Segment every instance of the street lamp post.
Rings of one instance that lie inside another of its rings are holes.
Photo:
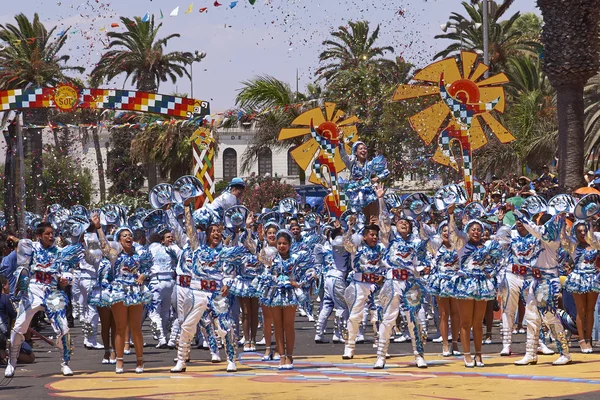
[[[191,98],[194,98],[193,79],[193,63],[196,62],[200,62],[206,55],[206,53],[200,52],[196,50],[194,54],[193,58],[190,63],[190,77],[191,95],[190,93]]]
[[[482,8],[483,18],[483,52],[484,64],[489,66],[489,13],[488,0],[483,0]],[[488,78],[489,74],[489,70],[485,72],[484,77]]]

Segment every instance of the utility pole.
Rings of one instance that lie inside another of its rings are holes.
[[[489,17],[488,0],[483,0],[482,8],[483,18],[483,50],[484,54],[483,56],[484,60],[484,64],[489,65]],[[484,75],[487,78],[489,75],[489,69]]]

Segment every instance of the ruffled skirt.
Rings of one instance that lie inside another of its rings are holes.
[[[600,292],[600,283],[597,272],[580,272],[575,269],[568,275],[566,280],[565,285],[566,290],[572,293],[579,293]]]
[[[357,182],[351,182],[346,188],[346,194],[351,208],[361,209],[376,201],[377,201],[377,196],[371,184],[362,185]]]
[[[300,288],[294,288],[287,279],[280,279],[276,280],[271,277],[267,277],[271,279],[262,279],[262,284],[260,285],[259,300],[259,304],[269,307],[279,307],[298,306],[302,304],[307,300],[305,292]]]
[[[438,272],[430,274],[427,280],[426,287],[428,291],[432,296],[443,297],[453,297],[453,279],[456,273],[452,272]]]
[[[496,278],[489,278],[482,272],[480,273],[468,273],[459,275],[455,275],[452,279],[449,290],[448,297],[451,297],[461,299],[486,300],[494,300],[497,296],[497,282]]]
[[[110,307],[111,304],[110,299],[110,294],[111,286],[107,283],[103,282],[98,285],[94,286],[88,296],[88,304],[98,307]]]
[[[147,305],[151,303],[153,296],[151,291],[146,286],[121,282],[112,282],[110,286],[110,305],[122,302],[127,306],[138,305],[140,304]]]
[[[259,297],[259,293],[256,287],[257,282],[256,278],[248,277],[236,276],[229,290],[231,294],[237,297],[241,297],[245,298],[252,297]]]

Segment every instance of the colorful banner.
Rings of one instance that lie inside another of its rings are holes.
[[[92,109],[109,109],[144,112],[167,115],[178,118],[192,118],[196,116],[204,116],[210,114],[209,102],[194,99],[129,90],[87,89],[81,89],[69,90],[69,92],[80,94],[77,99],[63,95],[65,89],[74,87],[69,85],[62,85],[56,88],[43,88],[17,89],[0,91],[0,111],[5,111],[29,108],[53,108],[57,107],[56,101],[60,102],[60,109],[67,111],[72,111],[77,108]]]

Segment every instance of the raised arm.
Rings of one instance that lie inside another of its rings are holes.
[[[199,241],[196,232],[191,211],[188,203],[184,207],[184,217],[186,232],[191,249],[194,251],[199,248]]]
[[[93,224],[96,229],[100,244],[100,247],[104,256],[114,265],[118,256],[122,251],[121,245],[117,242],[113,242],[109,243],[106,238],[102,229],[99,216],[95,212],[91,218]]]
[[[458,229],[456,225],[454,214],[451,212],[448,213],[450,214],[448,227],[449,229],[449,239],[453,247],[458,251],[462,249],[466,244],[468,240],[466,234]]]
[[[173,233],[175,241],[180,248],[184,248],[187,244],[189,239],[185,231],[181,225],[178,221],[173,209],[168,209],[167,213],[169,225]]]

